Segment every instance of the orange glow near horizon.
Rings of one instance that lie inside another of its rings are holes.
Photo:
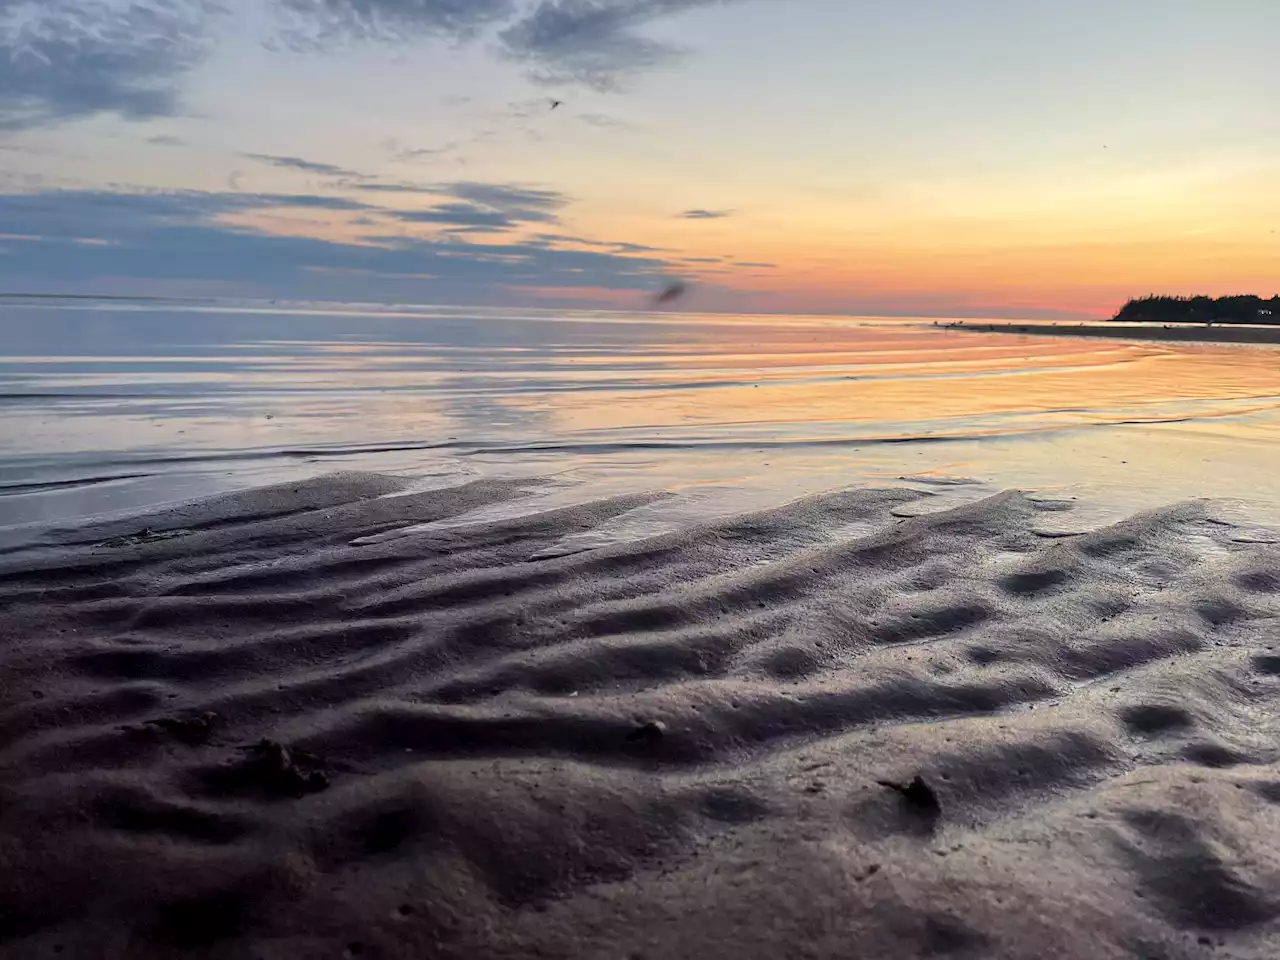
[[[627,236],[686,258],[715,257],[777,265],[772,269],[690,263],[684,269],[687,276],[769,300],[771,310],[806,312],[846,309],[846,305],[870,302],[900,311],[941,315],[976,309],[1027,310],[1042,314],[1111,315],[1127,298],[1152,292],[1181,294],[1276,293],[1275,267],[1280,253],[1280,185],[1274,173],[1253,163],[1226,156],[1217,160],[1114,169],[1050,170],[1006,183],[987,177],[887,182],[877,192],[819,195],[792,186],[756,196],[751,205],[719,220],[694,221],[654,216],[644,199],[629,209],[612,208],[607,216],[578,216],[577,229],[601,236]]]
[[[467,237],[476,248],[521,242],[545,230],[564,236],[553,245],[560,250],[602,251],[619,238],[655,249],[632,256],[667,264],[665,272],[686,277],[702,290],[690,309],[771,313],[853,313],[934,316],[1109,317],[1128,298],[1149,293],[1272,294],[1280,236],[1269,224],[1280,223],[1280,198],[1280,191],[1256,170],[1227,165],[1081,179],[1075,182],[1023,182],[1000,186],[984,180],[889,185],[876,196],[827,197],[824,202],[794,190],[758,198],[752,206],[717,219],[695,220],[655,214],[647,201],[572,208],[554,228],[538,222],[505,232]],[[226,223],[279,236],[303,236],[337,243],[380,245],[389,235],[425,241],[447,235],[440,227],[397,220],[391,211],[355,212],[283,209],[224,217]],[[624,309],[644,308],[644,293],[600,287],[533,283],[509,288],[538,300]]]

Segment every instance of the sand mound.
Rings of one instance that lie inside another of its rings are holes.
[[[869,957],[1277,957],[1280,945],[1280,551],[1269,535],[1215,518],[1208,504],[1179,505],[1085,533],[1070,530],[1064,505],[1009,494],[929,513],[929,493],[902,489],[849,490],[653,538],[562,555],[567,544],[654,499],[634,496],[477,526],[439,521],[520,495],[520,486],[494,482],[406,495],[388,478],[347,476],[222,499],[145,518],[66,530],[0,556],[0,954],[17,957]]]

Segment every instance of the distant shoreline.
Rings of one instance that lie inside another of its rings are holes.
[[[1010,322],[957,322],[938,323],[938,329],[974,332],[1053,336],[1185,342],[1248,343],[1280,345],[1280,327],[1271,329],[1259,327],[1203,325],[1157,326],[1125,324],[1110,322],[1047,325]]]

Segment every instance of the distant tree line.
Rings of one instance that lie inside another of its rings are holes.
[[[1280,296],[1274,296],[1268,300],[1254,295],[1238,295],[1215,298],[1207,296],[1180,297],[1152,295],[1128,301],[1112,319],[1112,321],[1214,324],[1280,324]]]

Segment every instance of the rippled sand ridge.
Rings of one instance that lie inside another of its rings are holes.
[[[1082,529],[1070,502],[1007,492],[957,505],[923,489],[857,487],[599,547],[582,537],[664,495],[630,494],[474,523],[466,515],[530,495],[540,481],[485,481],[414,493],[399,478],[349,474],[199,502],[143,518],[71,525],[0,557],[0,836],[0,952],[7,956],[410,957],[1274,957],[1280,916],[1280,532],[1222,517],[1209,502],[1189,502]]]

